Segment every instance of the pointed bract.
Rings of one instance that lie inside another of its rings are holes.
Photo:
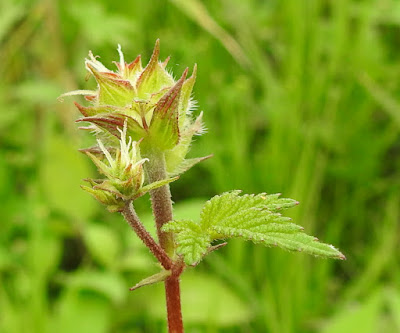
[[[106,73],[97,71],[92,65],[91,63],[87,63],[86,66],[91,72],[94,76],[98,84],[99,91],[98,96],[98,103],[101,105],[106,105],[125,106],[130,104],[135,96],[135,92],[134,88],[128,80],[124,80],[119,78],[117,74],[106,72]]]
[[[147,80],[149,80],[157,65],[159,60],[160,48],[160,43],[159,39],[157,39],[154,47],[152,55],[149,62],[146,66],[139,78],[138,83],[138,87],[146,83]]]
[[[101,203],[107,206],[107,209],[111,212],[115,212],[120,211],[123,209],[124,203],[122,200],[118,199],[112,194],[108,192],[99,189],[95,189],[90,187],[81,185],[81,188],[90,194],[97,200]]]
[[[169,56],[161,63],[161,67],[164,69],[165,69],[170,59],[170,56]]]
[[[160,47],[159,40],[157,40],[154,48],[153,53],[149,62],[140,75],[137,81],[136,87],[139,98],[149,98],[149,94],[156,92],[166,87],[171,87],[174,83],[173,77],[165,70],[163,64],[159,62]]]
[[[179,175],[187,171],[197,164],[212,157],[213,156],[212,154],[207,156],[197,158],[185,159],[178,164],[175,168],[170,171],[168,171],[168,175],[171,177]]]
[[[177,82],[160,100],[157,104],[153,112],[152,121],[150,125],[150,134],[153,142],[160,150],[167,150],[171,149],[177,145],[179,141],[179,127],[178,120],[179,115],[178,113],[179,99],[182,86],[187,74],[187,68],[181,77]]]
[[[99,114],[106,113],[111,113],[117,111],[115,110],[116,108],[114,107],[109,105],[95,106],[89,107],[85,107],[76,102],[74,102],[75,105],[84,117],[88,117],[95,116]]]
[[[192,91],[196,80],[197,70],[197,64],[195,64],[191,77],[190,77],[184,82],[182,87],[181,94],[179,109],[179,124],[181,128],[185,122],[186,118],[186,114],[187,114],[191,111],[190,108],[190,103]]]
[[[117,129],[123,127],[125,122],[127,123],[127,130],[128,134],[133,140],[138,141],[146,135],[146,131],[139,124],[136,120],[131,117],[124,114],[116,113],[109,113],[105,114],[99,114],[95,116],[91,117],[85,117],[77,120],[77,122],[89,122],[94,124],[102,129],[119,138],[121,133]]]
[[[206,159],[212,155],[206,157],[202,157],[195,159],[190,159],[193,161],[187,162],[190,160],[185,160],[185,156],[186,156],[189,150],[192,139],[194,135],[202,133],[204,129],[202,121],[202,112],[197,119],[183,132],[180,132],[180,139],[178,144],[173,149],[166,151],[165,155],[167,167],[168,174],[173,175],[177,175],[182,173],[190,169],[193,165]],[[189,163],[194,162],[191,164]],[[197,162],[194,161],[197,160]]]

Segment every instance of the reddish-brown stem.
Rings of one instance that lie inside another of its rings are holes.
[[[138,236],[143,242],[150,250],[161,264],[166,270],[170,270],[172,267],[172,261],[161,246],[158,244],[156,242],[144,227],[136,213],[132,205],[131,201],[125,203],[125,205],[122,211],[123,216]]]
[[[167,309],[168,327],[169,333],[183,333],[184,331],[181,312],[180,289],[180,282],[178,277],[172,275],[166,279],[165,284],[166,299]]]
[[[153,212],[155,218],[158,236],[161,246],[170,257],[174,257],[174,242],[173,235],[162,231],[161,229],[164,224],[173,220],[171,195],[169,185],[165,185],[150,192]],[[173,263],[171,276],[165,280],[165,285],[168,325],[169,333],[184,333],[181,311],[180,290],[180,284],[179,277],[182,272],[184,264],[179,260]],[[148,155],[150,161],[146,167],[148,182],[154,182],[168,178],[167,177],[165,158],[164,154],[159,152]]]

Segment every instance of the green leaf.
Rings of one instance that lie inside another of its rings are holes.
[[[146,193],[152,190],[160,187],[170,183],[178,179],[179,177],[177,176],[172,178],[168,178],[158,181],[154,182],[142,187],[139,191],[142,194]]]
[[[162,227],[166,231],[176,233],[177,252],[183,255],[187,264],[192,265],[197,263],[205,255],[213,240],[233,238],[241,238],[268,246],[277,246],[290,251],[301,251],[316,256],[327,258],[345,259],[344,255],[331,245],[319,243],[317,239],[302,232],[303,228],[290,222],[290,218],[282,216],[279,211],[292,207],[298,204],[294,199],[279,198],[279,194],[268,195],[264,193],[256,195],[239,195],[241,191],[233,191],[216,196],[205,203],[200,215],[200,223],[185,220],[171,222]]]
[[[199,224],[189,220],[184,220],[180,221],[174,221],[169,223],[163,227],[163,230],[169,232],[167,231],[175,232],[176,234],[177,252],[183,255],[185,261],[187,265],[192,265],[200,261],[207,252],[208,247],[211,245],[211,239],[209,235],[201,229],[201,227]]]
[[[132,291],[141,288],[141,287],[151,285],[160,282],[164,281],[165,279],[171,275],[171,271],[169,270],[163,270],[159,272],[142,280],[134,286],[129,289]]]

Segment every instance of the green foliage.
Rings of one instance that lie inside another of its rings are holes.
[[[345,259],[344,255],[331,245],[318,242],[316,238],[302,232],[303,228],[290,222],[290,218],[282,216],[278,211],[293,207],[298,203],[294,200],[285,198],[279,198],[280,194],[239,195],[241,191],[233,191],[214,197],[205,204],[201,212],[199,223],[187,220],[174,221],[170,222],[163,227],[164,231],[174,232],[176,234],[177,248],[178,253],[184,256],[185,262],[190,265],[198,263],[211,246],[212,241],[220,239],[240,238],[268,246],[277,246],[290,251],[297,251],[325,258]]]

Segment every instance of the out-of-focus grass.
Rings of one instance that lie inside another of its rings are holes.
[[[188,332],[357,332],[392,332],[400,330],[400,281],[399,258],[396,246],[399,242],[400,129],[399,85],[400,70],[398,50],[400,27],[400,7],[396,0],[368,1],[333,0],[319,1],[226,1],[89,1],[6,1],[0,4],[0,212],[2,218],[0,240],[0,332],[163,332],[165,328],[162,287],[152,286],[128,295],[127,288],[157,269],[146,250],[117,216],[110,215],[79,189],[80,180],[95,172],[88,161],[74,151],[79,147],[91,144],[90,138],[78,132],[73,122],[77,115],[69,100],[59,105],[55,97],[68,90],[93,87],[94,82],[85,82],[84,59],[90,49],[109,65],[117,57],[116,45],[121,42],[128,61],[140,53],[147,59],[157,38],[161,39],[163,56],[173,55],[169,67],[178,77],[186,66],[198,62],[199,70],[195,91],[200,110],[204,110],[208,133],[193,145],[193,157],[214,153],[214,157],[188,172],[173,187],[177,216],[197,216],[201,200],[222,191],[239,188],[247,192],[281,192],[302,202],[291,216],[310,233],[338,246],[349,259],[345,262],[327,261],[255,246],[237,241],[211,255],[197,269],[183,277],[183,309]],[[147,200],[140,200],[137,207],[148,215]]]

